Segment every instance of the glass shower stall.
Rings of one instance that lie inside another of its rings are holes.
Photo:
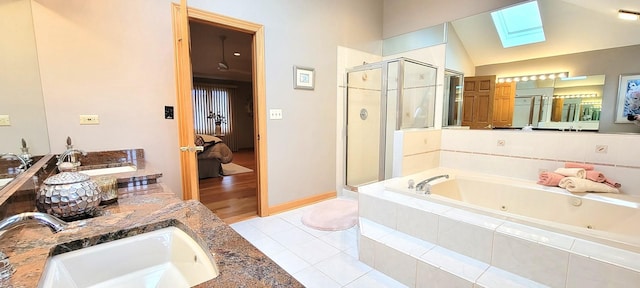
[[[406,58],[398,58],[379,62],[366,64],[348,69],[346,75],[346,96],[345,111],[346,127],[345,188],[356,191],[359,186],[391,178],[392,176],[394,158],[393,147],[395,131],[405,129],[433,127],[435,109],[437,68],[429,64]]]

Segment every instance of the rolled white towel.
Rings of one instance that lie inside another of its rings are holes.
[[[595,182],[590,180],[573,177],[566,177],[560,180],[559,186],[566,189],[570,192],[590,192],[613,193],[619,193],[618,189],[602,183]]]
[[[559,168],[554,171],[554,172],[568,177],[575,177],[583,179],[587,178],[586,177],[586,170],[582,168]]]

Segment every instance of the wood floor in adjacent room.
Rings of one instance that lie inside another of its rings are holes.
[[[200,191],[200,201],[228,224],[234,223],[257,215],[257,181],[255,155],[254,150],[241,150],[233,153],[233,163],[252,169],[253,172],[203,179],[199,181]]]

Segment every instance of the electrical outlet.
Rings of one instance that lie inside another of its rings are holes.
[[[608,151],[608,145],[596,145],[595,150],[596,153],[601,153],[606,154]]]
[[[99,120],[99,116],[97,115],[81,115],[79,116],[80,120],[80,125],[96,125],[100,123]]]
[[[0,115],[0,126],[11,126],[10,117],[9,115]]]
[[[269,119],[270,118],[272,120],[279,120],[283,119],[282,110],[283,109],[270,109],[269,113],[270,115]]]
[[[499,147],[505,146],[506,142],[505,140],[501,139],[497,141],[497,146],[501,146]]]

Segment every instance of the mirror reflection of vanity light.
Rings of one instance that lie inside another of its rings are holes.
[[[640,12],[631,11],[627,10],[620,9],[618,12],[618,18],[620,19],[632,21],[636,21],[640,19]]]
[[[554,95],[553,98],[555,99],[574,98],[597,98],[599,94],[595,93],[591,93],[589,94],[577,94],[559,95]]]
[[[568,72],[558,72],[556,73],[547,73],[532,75],[518,76],[500,77],[495,80],[499,83],[507,83],[525,81],[530,81],[551,79],[559,78],[561,79],[568,78]],[[570,77],[576,80],[580,78]],[[583,77],[579,79],[584,79]]]

